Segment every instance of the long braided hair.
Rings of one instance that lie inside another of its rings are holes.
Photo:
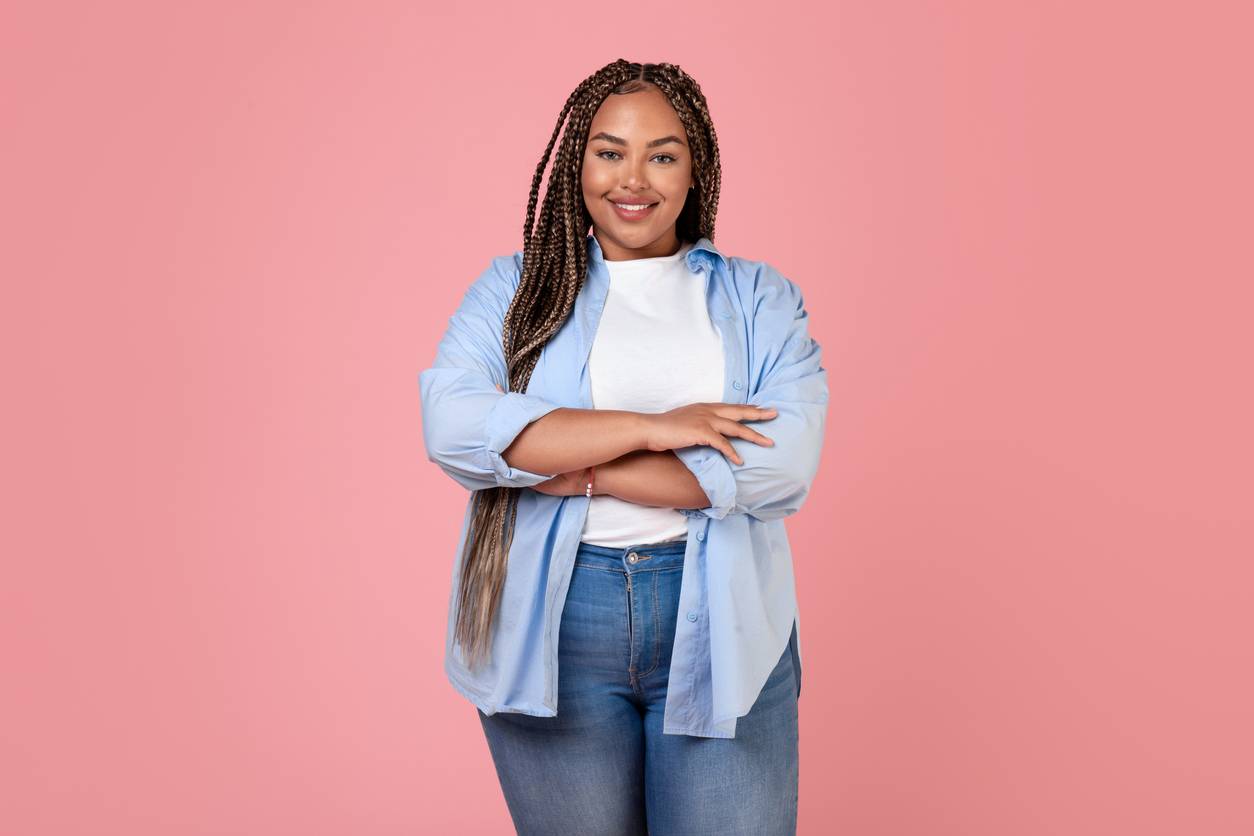
[[[582,165],[591,121],[607,95],[631,93],[654,86],[667,97],[687,132],[695,182],[675,223],[678,240],[695,243],[701,236],[713,240],[721,180],[721,169],[717,139],[706,101],[697,82],[676,65],[668,63],[634,63],[618,59],[586,78],[568,97],[533,178],[524,229],[524,248],[520,282],[503,319],[502,342],[507,367],[509,391],[525,392],[542,349],[570,314],[587,274],[587,238],[592,219],[582,200]],[[462,557],[454,637],[472,668],[490,656],[492,627],[504,584],[520,488],[494,487],[473,492],[473,511]],[[566,124],[537,222],[535,214],[540,184],[564,120]]]

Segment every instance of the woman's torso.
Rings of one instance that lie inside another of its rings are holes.
[[[626,261],[605,262],[610,276],[609,290],[588,360],[593,408],[658,413],[692,403],[721,401],[724,385],[724,361],[721,335],[710,319],[703,276],[688,269],[685,256],[693,245],[685,242],[677,253],[667,256]],[[607,495],[592,496],[580,541],[608,547],[621,547],[643,542],[659,542],[686,538],[688,530],[687,517],[674,508],[646,506]]]

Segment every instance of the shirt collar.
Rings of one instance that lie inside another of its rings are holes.
[[[719,251],[708,237],[702,236],[692,246],[686,257],[689,269],[695,272],[701,259],[705,259],[711,262],[721,262],[726,269],[728,259]],[[587,238],[588,244],[589,261],[604,261],[603,254],[601,246],[593,234],[589,234]]]

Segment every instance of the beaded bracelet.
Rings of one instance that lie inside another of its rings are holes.
[[[586,487],[586,496],[590,498],[592,494],[594,475],[594,467],[589,467],[589,480]]]

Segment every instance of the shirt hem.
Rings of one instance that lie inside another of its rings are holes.
[[[679,728],[664,725],[663,730],[663,734],[677,735],[683,735],[708,738],[729,739],[735,739],[735,732],[728,732],[720,731],[703,727],[685,727]]]
[[[446,667],[446,675],[451,687],[486,715],[490,716],[497,713],[520,713],[540,717],[555,717],[557,713],[556,709],[541,705],[537,706],[528,704],[516,705],[494,705],[478,693],[463,683]]]

